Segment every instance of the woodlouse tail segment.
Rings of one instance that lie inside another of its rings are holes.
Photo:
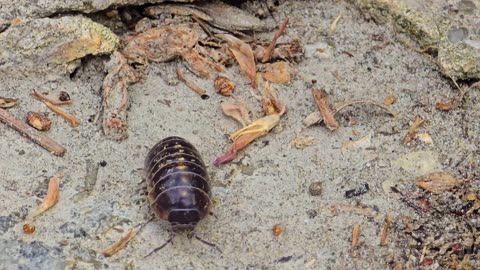
[[[188,236],[190,238],[195,237],[195,239],[196,239],[202,243],[207,245],[213,248],[214,248],[221,253],[223,253],[221,249],[215,244],[211,242],[209,242],[199,237],[195,232],[191,232]]]
[[[175,232],[172,231],[170,238],[163,244],[160,246],[154,249],[149,253],[145,256],[143,257],[146,258],[155,253],[161,250],[162,249],[168,244],[172,242],[176,235]]]

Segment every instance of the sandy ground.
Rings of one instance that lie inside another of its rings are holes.
[[[166,79],[172,77],[173,63],[153,64],[146,79],[130,89],[132,103],[129,112],[129,138],[120,142],[105,140],[99,125],[90,121],[100,109],[104,58],[88,59],[73,79],[49,81],[45,78],[31,77],[20,80],[2,79],[0,96],[20,98],[20,105],[8,111],[22,118],[29,111],[47,112],[54,121],[52,130],[46,133],[69,149],[63,158],[55,157],[4,125],[0,125],[2,155],[0,159],[0,269],[304,269],[306,264],[312,269],[386,269],[406,260],[415,268],[421,255],[407,251],[396,240],[401,232],[398,226],[393,226],[387,247],[378,246],[385,215],[397,219],[419,215],[384,186],[413,187],[415,176],[437,170],[454,172],[467,154],[469,159],[478,159],[479,129],[479,92],[471,91],[471,103],[446,113],[435,110],[435,102],[449,99],[457,90],[427,58],[404,47],[390,30],[367,21],[350,5],[333,1],[291,1],[281,6],[276,16],[280,19],[287,13],[290,17],[289,36],[300,38],[306,44],[307,56],[297,67],[299,73],[291,84],[273,86],[290,110],[273,131],[246,148],[234,162],[220,167],[209,166],[214,194],[214,217],[206,218],[195,229],[201,237],[215,243],[223,250],[222,254],[180,233],[172,244],[145,260],[144,255],[163,243],[169,236],[169,225],[158,221],[151,222],[119,253],[109,258],[101,256],[101,250],[116,241],[132,227],[147,220],[151,213],[140,191],[143,161],[150,147],[163,138],[172,135],[182,136],[195,144],[208,164],[225,152],[229,144],[227,134],[239,129],[238,124],[221,113],[220,102],[228,99],[214,93],[212,82],[198,79],[198,83],[209,89],[211,98],[204,101],[183,84],[169,85]],[[333,133],[320,124],[306,129],[301,121],[316,108],[309,83],[313,78],[329,93],[334,104],[353,99],[371,99],[382,103],[386,95],[394,95],[399,99],[390,107],[399,114],[393,118],[379,108],[367,105],[351,107],[337,115],[341,128]],[[73,128],[28,95],[33,88],[56,96],[60,90],[69,91],[75,104],[65,109],[83,120],[79,128]],[[46,193],[48,178],[60,171],[66,173],[61,182],[61,199],[55,207],[35,220],[36,233],[25,235],[22,228],[25,215],[37,206]],[[410,146],[401,145],[401,141],[410,123],[417,114],[428,119],[421,131],[430,133],[434,145],[416,142]],[[236,80],[238,95],[252,106],[255,116],[261,116],[260,103],[250,95],[248,80],[237,66],[230,69]],[[99,167],[97,182],[91,195],[83,198],[76,195],[83,189],[87,169],[104,160],[107,165]],[[335,47],[328,57],[319,57],[313,52],[328,43],[327,34],[331,23],[341,11],[343,15],[334,36]],[[374,215],[370,217],[341,210],[332,214],[329,205],[363,205],[374,210]],[[298,150],[289,143],[298,136],[312,136],[316,142],[313,146]],[[351,249],[352,227],[355,223],[361,226],[360,243],[354,258]],[[368,183],[369,191],[362,195],[346,199],[345,192],[363,185]],[[342,144],[365,137],[369,139],[358,147],[342,152]],[[322,191],[318,197],[309,194],[310,183],[321,181]],[[273,224],[281,224],[285,232],[277,237],[271,234]],[[382,48],[377,48],[383,42],[372,40],[372,35],[383,35],[388,43]],[[411,163],[398,161],[407,154],[411,161],[413,154],[421,157]]]

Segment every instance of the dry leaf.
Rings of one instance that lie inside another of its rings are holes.
[[[312,91],[313,96],[316,102],[322,116],[323,120],[327,127],[328,128],[333,131],[339,128],[339,124],[338,123],[334,117],[334,113],[331,108],[329,102],[327,93],[323,90],[315,89],[315,87]]]
[[[437,102],[436,105],[436,109],[440,110],[441,111],[448,111],[452,109],[455,101],[456,99],[454,96],[453,98],[446,102]]]
[[[273,83],[277,83],[279,84],[286,83],[292,80],[293,76],[294,70],[290,65],[288,62],[282,62],[284,61],[280,62],[276,62],[271,64],[266,65],[265,72],[263,75],[264,79]]]
[[[113,244],[102,251],[102,254],[106,257],[112,256],[126,246],[127,243],[139,232],[140,228],[136,228],[138,229],[133,229],[131,230],[124,236],[118,241]]]
[[[217,36],[225,40],[229,43],[229,49],[232,53],[239,64],[241,68],[246,74],[250,80],[253,88],[257,88],[257,84],[255,79],[256,73],[256,67],[255,60],[252,49],[248,44],[237,38],[231,35],[225,34],[220,34]]]
[[[27,115],[27,123],[31,126],[38,130],[42,131],[46,131],[50,129],[52,123],[50,119],[48,119],[46,115],[42,113],[32,112],[28,112]]]
[[[222,102],[221,105],[224,114],[231,117],[237,121],[244,127],[251,122],[249,115],[249,112],[246,107],[240,104],[235,104],[228,102]]]
[[[216,80],[215,81],[214,85],[217,92],[225,96],[231,96],[235,87],[235,83],[231,80],[228,78],[224,76],[218,76]]]
[[[384,105],[388,106],[394,103],[397,99],[398,98],[394,95],[387,95],[389,96],[385,97],[384,101]]]
[[[38,207],[38,208],[28,215],[26,219],[30,220],[36,217],[55,205],[57,202],[59,198],[59,183],[61,175],[58,174],[50,178],[48,186],[47,194],[44,200]]]
[[[419,127],[423,125],[426,120],[421,118],[417,115],[415,118],[414,122],[412,124],[409,128],[407,132],[407,133],[402,141],[403,144],[407,144],[412,141],[415,137],[416,133],[416,131]]]
[[[262,136],[266,134],[274,127],[279,123],[280,119],[280,114],[272,114],[258,119],[249,125],[237,131],[230,136],[230,138],[233,142],[226,154],[215,159],[214,165],[218,165],[226,163],[234,159],[238,151],[246,147],[249,143]]]
[[[268,115],[276,113],[280,114],[280,116],[284,114],[285,113],[287,109],[286,105],[282,104],[268,82],[266,83],[265,84],[265,92],[263,96],[262,97],[262,106],[266,115]]]
[[[10,98],[8,98],[0,97],[0,108],[9,108],[15,106],[18,99]]]
[[[415,138],[418,140],[424,143],[429,144],[433,144],[433,140],[431,136],[426,132],[418,134],[417,135],[416,133]]]
[[[298,149],[302,149],[309,146],[316,144],[315,138],[311,136],[298,136],[291,141],[291,144],[295,146]]]
[[[463,182],[463,180],[458,179],[452,175],[448,173],[444,172],[435,172],[428,175],[416,178],[416,185],[428,191],[435,193],[439,193],[447,191],[452,189]]]
[[[382,231],[380,242],[380,246],[385,246],[387,242],[387,239],[388,233],[392,224],[393,220],[387,216],[386,218],[385,216],[385,224]]]

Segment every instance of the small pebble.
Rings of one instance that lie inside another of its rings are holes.
[[[322,184],[320,181],[311,183],[309,188],[309,192],[311,196],[317,196],[321,195],[322,189]]]

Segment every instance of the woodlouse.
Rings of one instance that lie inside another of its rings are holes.
[[[193,230],[196,224],[208,215],[212,206],[209,178],[205,165],[197,149],[190,143],[184,139],[179,137],[174,136],[165,138],[156,144],[149,152],[145,160],[144,169],[147,185],[148,196],[151,208],[156,216],[160,219],[168,221],[172,226],[172,236],[165,244],[160,247],[155,249],[152,253],[162,248],[173,240],[175,230],[179,228]],[[204,241],[194,234],[196,238],[204,243],[216,247],[214,244]]]

